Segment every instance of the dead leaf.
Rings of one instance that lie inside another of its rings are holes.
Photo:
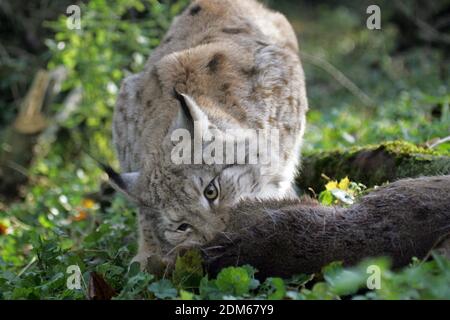
[[[6,235],[8,230],[7,226],[1,223],[0,224],[0,235]]]
[[[72,221],[77,222],[81,221],[86,220],[88,216],[87,212],[83,210],[79,210],[77,215],[73,216],[71,219]]]
[[[103,277],[95,272],[91,272],[90,275],[88,290],[88,298],[91,300],[109,300],[116,295],[115,290],[105,281]]]

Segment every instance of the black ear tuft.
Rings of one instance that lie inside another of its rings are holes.
[[[184,115],[188,122],[193,123],[194,121],[189,108],[186,102],[185,97],[176,90],[176,88],[174,88],[174,95],[175,99],[179,102]]]
[[[113,168],[106,164],[101,161],[95,157],[86,150],[83,147],[83,152],[87,155],[93,160],[94,160],[101,169],[106,172],[110,180],[116,184],[119,188],[124,188],[125,184],[123,180],[120,175]]]
[[[120,174],[119,174],[111,167],[102,163],[100,163],[100,165],[102,168],[107,174],[110,180],[120,188],[120,189],[125,190],[126,190],[127,187]]]
[[[173,93],[174,97],[178,102],[181,108],[179,109],[181,109],[178,113],[177,119],[175,121],[172,130],[173,128],[177,129],[181,129],[180,128],[188,130],[192,135],[194,131],[194,118],[189,107],[187,103],[186,98],[183,94],[179,93],[174,87]]]
[[[90,154],[90,153],[83,149],[83,150],[90,158],[94,160],[97,164],[108,176],[110,184],[116,189],[120,191],[128,194],[131,188],[136,181],[136,179],[139,174],[137,173],[130,173],[120,174],[115,171],[112,167],[99,160],[95,157]]]

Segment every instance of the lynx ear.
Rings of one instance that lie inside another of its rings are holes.
[[[104,170],[108,175],[110,184],[118,191],[123,193],[132,198],[134,198],[132,191],[136,183],[139,176],[139,172],[135,172],[119,174],[110,167],[108,166],[104,166]]]
[[[179,93],[174,89],[174,94],[179,103],[181,108],[173,125],[172,129],[187,129],[189,132],[194,133],[194,130],[203,130],[208,128],[209,124],[208,116],[204,113],[198,105],[193,98],[185,94]]]

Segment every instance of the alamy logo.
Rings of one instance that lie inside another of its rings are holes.
[[[66,282],[66,285],[69,290],[80,290],[81,288],[81,280],[82,276],[81,271],[78,265],[71,265],[67,268],[66,273],[69,274],[69,275]]]
[[[66,12],[68,16],[66,22],[67,28],[71,30],[76,30],[74,29],[80,30],[81,28],[81,10],[79,6],[75,5],[71,5],[67,7]]]
[[[372,290],[376,289],[377,290],[381,289],[381,269],[376,265],[371,265],[367,267],[366,272],[366,273],[370,275],[367,280],[366,284],[368,289]]]
[[[367,18],[366,25],[369,30],[380,30],[381,28],[381,10],[379,6],[377,5],[371,5],[367,8],[366,13],[371,15]]]
[[[256,164],[274,167],[278,164],[279,156],[279,130],[275,129],[262,130],[246,129],[230,129],[223,131],[216,129],[209,129],[205,130],[198,121],[195,121],[193,130],[194,136],[192,137],[191,131],[184,129],[175,129],[171,135],[171,140],[174,145],[171,152],[171,162],[177,165],[182,164]]]

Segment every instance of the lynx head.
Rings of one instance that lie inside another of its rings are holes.
[[[177,248],[199,245],[211,240],[219,232],[224,230],[228,218],[224,212],[243,198],[267,197],[279,190],[279,181],[276,176],[264,176],[258,164],[237,164],[234,156],[232,161],[227,160],[225,150],[223,161],[207,160],[204,154],[217,155],[217,151],[209,152],[214,141],[224,146],[233,135],[226,134],[208,119],[207,115],[190,96],[175,91],[173,99],[179,111],[160,147],[153,153],[151,164],[137,172],[120,174],[110,174],[113,185],[127,195],[139,205],[139,218],[144,238],[146,232],[151,232],[160,245],[162,255],[171,255]],[[213,139],[200,141],[201,151],[195,150],[198,136],[208,136]],[[247,159],[248,148],[244,150]],[[196,157],[201,153],[199,163]]]

